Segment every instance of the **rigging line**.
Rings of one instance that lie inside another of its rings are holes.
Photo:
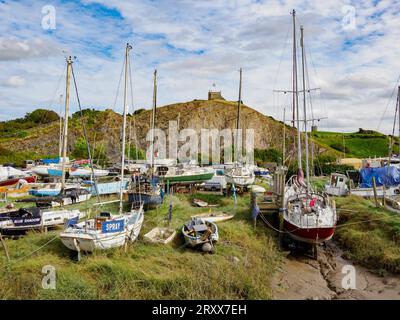
[[[134,109],[133,96],[133,86],[131,66],[131,61],[129,61],[129,76],[130,88],[130,92],[132,108],[132,115],[131,122],[132,124],[132,118],[133,120],[133,126],[134,134],[133,132],[135,142],[135,146],[136,160],[138,159],[137,141],[136,128],[136,121],[134,115],[135,107]],[[129,146],[129,151],[131,147],[132,146]],[[130,125],[131,128],[131,124]]]
[[[400,80],[400,74],[398,78],[397,78],[395,86],[394,86],[391,94],[386,105],[384,112],[382,116],[379,121],[377,128],[377,132],[378,130],[379,132],[380,126],[387,111],[390,103],[393,97],[395,91],[398,86],[398,84]]]
[[[15,263],[19,262],[28,257],[41,250],[55,240],[59,238],[59,237],[58,233],[57,235],[48,241],[40,247],[29,253],[15,260],[11,260],[10,263]]]
[[[317,69],[314,62],[312,52],[313,51],[309,50],[307,52],[310,57],[312,67],[315,75],[316,83],[317,87],[321,88],[320,79],[318,74]],[[322,101],[322,107],[324,110],[324,114],[328,115],[327,111],[326,102],[326,101],[323,90],[319,90],[320,101],[321,99]],[[328,129],[330,129],[329,116],[327,119],[327,125]]]
[[[286,49],[288,42],[289,33],[291,28],[291,27],[289,24],[285,39],[284,45],[282,49],[277,72],[275,76],[273,87],[274,90],[276,85],[276,84],[278,76],[280,72],[281,65],[283,58],[284,53]]]
[[[397,100],[396,102],[395,113],[393,123],[392,135],[393,136],[389,137],[389,157],[388,168],[390,164],[390,158],[392,155],[392,148],[394,144],[394,140],[397,120],[398,100],[399,99],[395,99]]]
[[[99,204],[101,201],[98,189],[96,177],[94,173],[93,162],[90,147],[90,145],[88,137],[85,123],[82,118],[84,118],[82,109],[79,95],[75,76],[74,71],[73,65],[71,63],[71,69],[75,90],[76,95],[79,108],[80,114],[82,121],[82,125],[84,137],[86,141],[86,143],[87,151],[90,163],[91,171],[94,184],[97,197]]]
[[[308,96],[310,112],[311,113],[312,125],[310,132],[310,137],[311,151],[311,175],[314,176],[315,174],[315,142],[313,136],[313,131],[315,124],[314,120],[315,118],[313,102],[312,95],[313,93],[314,92],[310,91]],[[306,54],[305,55],[305,65],[306,79],[308,87],[309,88],[311,88],[311,84],[309,70],[308,62],[307,58],[308,52],[308,46],[306,46],[305,49]]]
[[[118,83],[117,88],[117,89],[112,110],[115,111],[117,101],[119,93],[121,81],[124,69],[125,63],[125,59],[122,64],[122,66]],[[105,143],[103,143],[100,145],[99,152],[99,159],[100,157],[100,156],[103,151],[106,152],[106,147]],[[109,122],[106,122],[105,131],[106,133],[110,129],[109,124]],[[103,160],[106,161],[106,159]]]
[[[59,86],[60,88],[61,80],[65,77],[65,73],[66,72],[62,71],[58,80],[56,88],[53,95],[52,94],[52,99],[50,100],[51,102],[50,106],[52,106],[55,102],[56,97],[58,90],[59,92]],[[61,104],[60,106],[60,110],[63,109],[62,108]],[[60,112],[61,115],[61,111]]]
[[[130,121],[130,133],[131,131],[132,117],[133,119],[134,133],[135,145],[136,161],[138,158],[138,149],[137,144],[136,127],[136,123],[134,115],[134,105],[133,100],[134,102],[133,95],[133,81],[132,77],[131,60],[131,56],[129,56],[129,61],[126,62],[128,63],[129,77],[130,93],[132,108],[132,113]],[[141,201],[142,203],[141,193],[139,192],[139,208],[140,206]],[[139,176],[138,183],[139,191],[140,191],[140,185],[141,187],[140,178],[140,174]],[[130,155],[131,146],[131,142],[130,140],[129,147],[129,153]],[[133,202],[132,205],[133,207]]]
[[[125,65],[125,58],[122,65],[122,68],[120,74],[119,80],[118,82],[116,94],[113,106],[113,110],[115,110],[116,105],[119,93],[121,82],[122,77]]]

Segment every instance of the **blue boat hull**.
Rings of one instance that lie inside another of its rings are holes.
[[[97,188],[99,195],[116,194],[120,192],[121,186],[121,182],[119,181],[115,181],[117,182],[109,182],[99,183],[97,184]],[[92,195],[96,195],[96,189],[94,185],[93,184],[90,188]],[[123,189],[126,190],[128,186],[128,181],[125,181],[123,185]]]
[[[49,169],[51,168],[47,169],[48,173],[50,176],[54,176],[61,177],[62,175],[62,170],[58,169]]]
[[[156,207],[162,204],[163,200],[164,199],[160,196],[162,195],[157,195],[145,193],[129,193],[128,196],[128,202],[132,203],[135,202],[139,201],[143,201],[144,207],[146,209],[151,209]]]

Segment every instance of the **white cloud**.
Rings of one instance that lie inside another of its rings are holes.
[[[15,87],[13,88],[21,87],[25,85],[25,80],[24,78],[20,76],[15,75],[8,78],[8,79],[3,82],[3,86],[4,85],[8,87]]]
[[[15,37],[10,38],[0,38],[0,61],[4,61],[17,60],[31,58],[42,58],[59,52],[56,45],[53,41],[36,38],[31,39],[27,40],[19,40]]]
[[[360,124],[371,129],[376,128],[398,76],[400,48],[397,44],[400,37],[399,1],[382,0],[376,6],[370,1],[279,1],[224,0],[214,1],[162,0],[156,1],[84,0],[82,5],[72,2],[54,1],[57,17],[57,29],[51,32],[41,29],[41,8],[46,2],[30,3],[0,3],[0,34],[9,36],[0,39],[0,62],[3,66],[3,80],[18,75],[26,79],[24,91],[2,85],[2,114],[20,115],[40,105],[58,109],[58,96],[63,93],[64,58],[62,48],[79,57],[74,65],[82,102],[86,106],[112,107],[122,64],[125,42],[133,42],[134,104],[139,107],[151,106],[152,84],[152,71],[156,66],[159,71],[159,104],[166,104],[204,97],[215,82],[227,99],[237,100],[238,68],[244,67],[243,100],[260,111],[282,119],[282,109],[290,103],[290,98],[272,92],[273,89],[291,88],[291,8],[297,8],[298,23],[305,26],[307,58],[311,87],[321,87],[321,92],[314,94],[314,113],[317,117],[328,116],[330,120],[321,122],[320,127],[333,130],[357,130]],[[342,6],[350,3],[356,7],[356,30],[348,31],[342,29]],[[391,132],[391,121],[385,118],[380,130]],[[116,109],[121,111],[121,102],[119,98]],[[76,105],[73,98],[73,112]]]

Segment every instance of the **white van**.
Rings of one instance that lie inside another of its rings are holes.
[[[222,189],[226,189],[227,185],[226,178],[224,175],[214,175],[211,179],[205,182],[203,186],[205,190],[217,191]]]

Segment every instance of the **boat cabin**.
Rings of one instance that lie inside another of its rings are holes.
[[[346,175],[338,173],[332,173],[330,179],[330,183],[325,186],[325,192],[330,195],[337,196],[342,196],[347,194],[348,192],[348,188],[347,183],[349,179]]]

